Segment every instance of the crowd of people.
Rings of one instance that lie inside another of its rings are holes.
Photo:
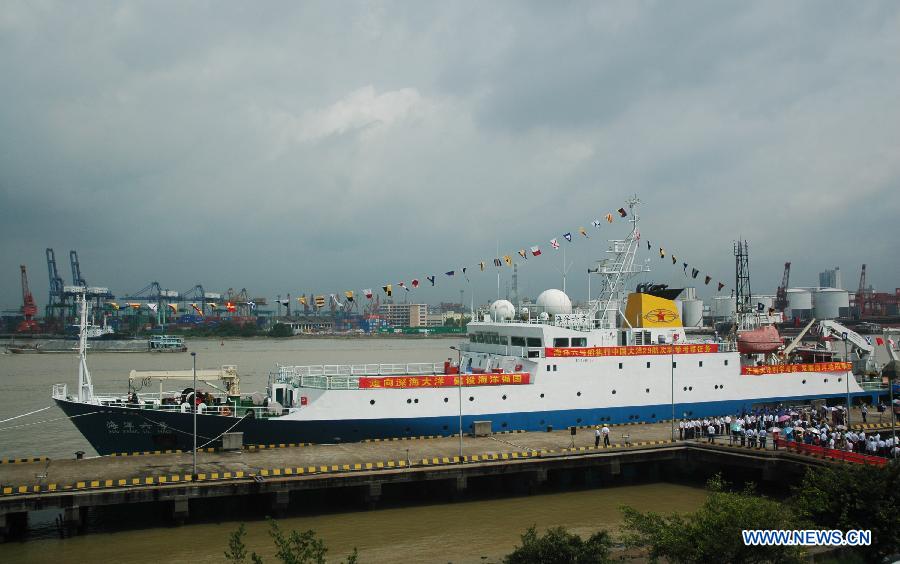
[[[888,432],[884,433],[847,430],[846,424],[846,409],[841,406],[835,407],[820,406],[814,409],[805,407],[798,410],[785,408],[765,409],[733,415],[681,420],[678,424],[678,436],[680,440],[704,440],[709,443],[727,440],[729,444],[752,448],[778,448],[779,439],[826,448],[896,459],[900,458],[900,441]]]

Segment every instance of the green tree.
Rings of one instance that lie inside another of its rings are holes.
[[[276,323],[268,333],[269,337],[276,337],[280,338],[293,336],[293,332],[289,325],[281,323]]]
[[[504,558],[505,564],[600,564],[611,562],[609,557],[611,542],[609,535],[606,531],[601,531],[594,534],[586,541],[579,536],[568,531],[563,527],[556,527],[547,530],[543,536],[538,536],[535,526],[531,526],[521,537],[521,546],[517,546],[514,551]]]
[[[709,497],[696,513],[685,515],[675,514],[663,515],[652,512],[642,513],[630,507],[622,507],[626,528],[631,531],[623,538],[628,546],[648,548],[650,560],[656,563],[661,557],[672,563],[736,562],[749,563],[798,563],[806,561],[802,549],[798,547],[762,546],[745,546],[741,531],[747,529],[801,529],[794,515],[786,506],[758,495],[751,484],[741,492],[726,492],[728,485],[717,475],[708,482]]]
[[[274,542],[276,551],[275,556],[284,564],[326,564],[325,556],[328,550],[324,542],[312,529],[302,532],[294,530],[285,535],[275,521],[271,519],[269,534]],[[245,527],[242,523],[239,528],[229,536],[229,548],[224,554],[227,561],[233,564],[247,564],[247,549],[244,542],[244,537],[246,533]],[[358,560],[358,553],[355,547],[347,560],[345,564],[356,564]],[[263,560],[256,552],[252,552],[249,557],[252,564],[263,564]]]
[[[890,464],[882,467],[855,465],[830,466],[808,471],[794,493],[793,504],[799,515],[826,529],[837,529],[845,531],[852,529],[872,530],[872,544],[867,547],[853,547],[852,552],[862,554],[868,560],[880,560],[885,556],[900,552],[900,464]]]

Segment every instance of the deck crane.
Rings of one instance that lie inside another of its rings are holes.
[[[828,340],[835,339],[845,341],[848,345],[848,357],[845,361],[853,363],[854,373],[866,373],[873,372],[875,368],[875,357],[874,352],[875,348],[869,339],[862,336],[843,325],[833,320],[821,320],[819,326],[822,337]],[[856,354],[855,360],[850,354]]]
[[[34,318],[37,312],[37,308],[32,294],[29,289],[26,269],[26,265],[20,265],[21,275],[21,283],[23,299],[23,304],[21,309],[24,319],[18,325],[16,331],[19,333],[34,333],[39,332],[39,327]]]
[[[774,304],[775,311],[784,311],[787,307],[788,304],[787,299],[787,289],[789,285],[791,262],[786,262],[784,266],[783,278],[781,284],[778,288],[776,294],[776,298]]]

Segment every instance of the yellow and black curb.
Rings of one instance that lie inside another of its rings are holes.
[[[611,443],[609,447],[599,446],[591,446],[571,447],[560,449],[560,452],[600,452],[607,450],[621,448],[627,448],[649,446],[659,446],[672,444],[679,441],[663,440],[659,440],[657,441],[639,441],[623,443]]]
[[[167,454],[179,454],[184,451],[177,449],[174,450],[170,449],[168,450],[143,451],[114,453],[109,454],[110,457],[124,457],[147,456]],[[212,449],[198,449],[198,452],[205,452],[212,451]]]
[[[867,423],[865,424],[855,424],[851,425],[851,429],[856,430],[878,430],[891,429],[891,423]]]
[[[186,483],[192,483],[311,475],[321,474],[449,465],[462,463],[501,462],[537,458],[554,453],[599,452],[606,450],[647,446],[658,446],[671,444],[676,441],[643,441],[630,443],[615,443],[608,447],[595,447],[591,446],[570,448],[564,448],[557,451],[551,449],[533,450],[446,457],[433,457],[410,460],[392,460],[379,462],[288,467],[283,468],[261,469],[256,472],[214,472],[198,473],[196,478],[189,474],[175,474],[119,479],[87,480],[65,485],[51,484],[20,486],[3,486],[0,490],[0,496],[66,492],[128,487],[176,485]]]
[[[45,462],[49,460],[49,457],[43,456],[38,457],[21,458],[7,459],[0,459],[0,464],[17,464],[26,463]]]

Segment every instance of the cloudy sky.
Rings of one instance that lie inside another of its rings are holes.
[[[549,253],[549,241],[619,207],[635,192],[643,200],[641,231],[646,239],[733,286],[732,242],[741,236],[751,242],[752,289],[773,292],[785,261],[793,261],[792,283],[813,286],[821,269],[840,264],[846,286],[855,287],[861,263],[868,263],[869,279],[881,291],[900,286],[897,218],[900,213],[900,4],[894,2],[591,2],[566,4],[510,2],[267,2],[52,2],[3,0],[0,14],[0,307],[20,305],[18,264],[26,264],[38,303],[46,302],[45,247],[53,247],[68,284],[68,250],[77,248],[86,280],[124,295],[155,281],[180,291],[201,282],[209,291],[245,287],[254,295],[361,290],[474,264],[527,246],[540,245],[545,253],[520,267],[520,288],[525,295],[560,285],[561,256]],[[624,236],[627,224],[618,222],[570,245],[568,292],[578,299],[586,294],[586,267],[603,253],[606,236]],[[466,280],[438,278],[438,287],[417,292],[427,303],[458,298]],[[684,286],[682,270],[653,253],[654,280]],[[479,302],[497,294],[494,275],[480,275],[471,285]]]

